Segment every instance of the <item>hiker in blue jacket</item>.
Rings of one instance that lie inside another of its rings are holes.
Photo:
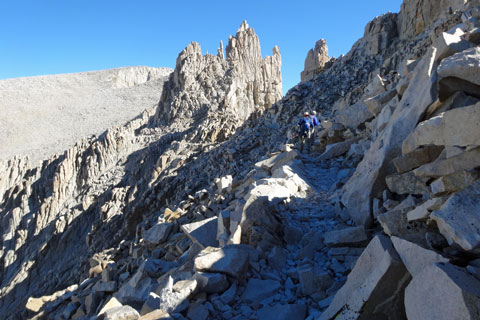
[[[309,149],[309,144],[311,132],[312,132],[313,124],[312,120],[308,112],[304,112],[304,117],[300,119],[298,124],[299,128],[299,132],[298,134],[300,141],[300,152],[303,152],[304,145],[307,144],[307,152]]]

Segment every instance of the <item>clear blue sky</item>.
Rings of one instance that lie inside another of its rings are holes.
[[[137,65],[174,68],[177,55],[192,41],[200,42],[203,52],[215,53],[221,39],[226,46],[229,34],[234,35],[243,20],[247,20],[259,36],[263,55],[270,55],[274,45],[279,45],[282,55],[283,92],[298,83],[307,52],[319,38],[326,38],[331,56],[338,56],[347,52],[356,40],[363,35],[365,25],[376,16],[388,12],[399,12],[402,0],[337,0],[333,1],[311,0],[285,1],[255,0],[227,1],[108,0],[1,0],[0,5],[0,79],[39,75],[87,71]]]

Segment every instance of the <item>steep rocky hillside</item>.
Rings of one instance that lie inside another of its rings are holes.
[[[405,0],[399,14],[389,13],[373,19],[347,55],[326,62],[328,49],[323,41],[307,57],[305,80],[281,98],[280,51],[276,46],[271,57],[261,58],[258,38],[245,21],[223,51],[222,43],[217,55],[202,56],[199,44],[193,42],[180,54],[156,108],[147,111],[126,125],[110,129],[100,137],[81,140],[75,147],[44,162],[39,168],[20,157],[0,166],[1,262],[2,271],[0,313],[9,318],[62,319],[472,319],[480,318],[480,253],[478,143],[480,1]],[[300,114],[316,109],[322,121],[310,152],[299,153],[292,143]]]
[[[0,154],[0,160],[7,160],[16,155],[23,156],[28,155],[33,162],[45,159],[55,153],[61,153],[72,146],[83,137],[100,134],[110,127],[122,124],[132,119],[144,110],[155,105],[161,93],[162,85],[172,70],[168,68],[128,67],[109,70],[57,75],[0,80]]]

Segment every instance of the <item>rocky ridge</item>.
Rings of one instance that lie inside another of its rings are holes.
[[[445,2],[440,15],[429,20],[404,8],[413,4],[406,0],[400,13],[377,17],[367,26],[365,34],[346,56],[338,58],[318,76],[291,89],[284,98],[265,110],[261,103],[246,122],[229,127],[211,118],[198,101],[189,102],[196,99],[195,94],[177,90],[172,76],[159,106],[163,111],[145,115],[132,125],[132,133],[121,144],[136,145],[118,162],[112,149],[110,166],[104,162],[96,172],[100,177],[85,188],[92,192],[108,183],[113,186],[102,195],[81,196],[88,208],[60,234],[64,241],[49,241],[47,246],[39,245],[45,258],[25,272],[20,272],[2,303],[28,296],[23,315],[36,318],[173,319],[237,318],[350,319],[384,318],[389,319],[475,319],[479,317],[477,215],[478,182],[475,138],[477,109],[476,47],[479,43],[476,35],[480,6],[476,0],[457,8],[455,1]],[[317,135],[311,154],[299,154],[284,142],[302,111],[320,110],[324,128]],[[51,269],[56,252],[71,252],[67,239],[86,239],[87,246],[70,256],[78,273],[61,273],[62,266],[54,266],[43,288],[29,291],[21,284],[35,283],[31,274],[44,275],[39,266]],[[23,214],[17,203],[23,191],[21,172],[29,172],[24,162],[18,159],[7,169],[14,173],[6,184],[7,213]],[[23,232],[17,215],[4,242],[20,258],[28,244],[12,247]],[[406,17],[425,27],[412,35],[398,27]],[[197,128],[223,129],[226,134],[199,137]],[[190,110],[195,110],[193,130],[182,117]],[[170,114],[165,101],[180,107],[179,117]],[[199,89],[201,102],[210,90],[208,85]],[[203,58],[195,54],[191,62],[196,67]],[[92,154],[110,154],[99,147]],[[92,228],[79,232],[77,227],[87,225]],[[466,124],[459,129],[457,120]],[[121,182],[115,182],[116,171]]]

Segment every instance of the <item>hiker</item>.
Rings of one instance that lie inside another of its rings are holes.
[[[305,112],[303,118],[301,118],[298,124],[299,128],[299,132],[298,135],[300,142],[300,152],[303,152],[304,145],[307,144],[307,152],[309,148],[310,137],[313,126],[312,120],[308,112]]]
[[[320,125],[320,123],[316,116],[317,112],[316,111],[312,111],[311,115],[312,127],[312,137],[314,137],[316,127]]]

